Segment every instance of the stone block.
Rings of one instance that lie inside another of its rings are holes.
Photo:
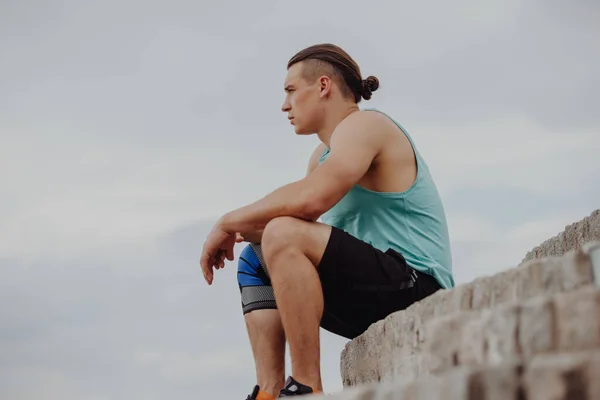
[[[394,394],[390,399],[400,398],[404,400],[423,400],[439,398],[442,389],[441,384],[441,379],[436,376],[429,376],[425,378],[415,380],[406,385],[399,391]]]
[[[440,290],[434,294],[435,298],[432,298],[434,307],[433,314],[435,316],[444,316],[458,313],[463,311],[467,311],[471,309],[472,295],[472,287],[468,285],[465,284],[459,285],[450,290]]]
[[[586,357],[588,357],[587,372],[587,387],[588,399],[600,399],[600,349],[596,349],[595,351],[591,352],[586,352]]]
[[[421,379],[404,386],[401,393],[397,393],[398,397],[389,397],[390,399],[417,400],[439,399],[450,400],[516,400],[519,392],[520,383],[518,365],[511,364],[495,367],[473,367],[459,366],[436,376],[432,376]]]
[[[383,322],[383,330],[380,337],[379,368],[380,369],[378,373],[380,381],[393,381],[398,377],[409,378],[411,379],[417,376],[419,367],[418,360],[416,353],[418,345],[418,326],[420,319],[413,312],[401,312],[388,316]]]
[[[428,360],[430,371],[434,373],[442,371],[454,366],[459,365],[459,355],[462,345],[462,340],[465,328],[469,322],[477,317],[479,313],[473,312],[466,312],[460,314],[443,317],[439,317],[425,324],[426,334],[426,338],[423,344],[423,352],[429,355]]]
[[[554,351],[557,347],[557,342],[555,324],[556,318],[555,305],[551,298],[547,296],[541,296],[524,302],[520,307],[518,337],[519,345],[523,358],[528,359],[535,354]]]
[[[523,290],[524,281],[523,276],[525,272],[519,268],[512,268],[495,275],[491,277],[490,290],[490,307],[492,307],[503,304],[514,303],[521,299],[521,297]]]
[[[469,391],[467,399],[472,400],[515,400],[519,399],[520,385],[520,364],[508,363],[502,366],[488,367],[473,371],[470,376],[468,385]]]
[[[433,318],[435,311],[435,305],[438,300],[438,298],[451,290],[443,289],[415,303],[406,309],[404,312],[409,312],[418,317],[422,322],[427,321]]]
[[[497,365],[502,363],[520,361],[519,343],[517,337],[519,318],[519,307],[515,305],[508,305],[487,310],[468,312],[437,318],[424,325],[428,333],[422,347],[422,360],[426,362],[431,373],[438,373],[458,365]]]
[[[522,280],[523,284],[520,289],[520,300],[525,300],[539,295],[559,293],[576,289],[593,283],[593,274],[589,254],[580,249],[567,253],[561,257],[547,258],[542,258],[531,261],[518,268],[522,270]]]
[[[469,285],[472,291],[472,300],[471,305],[473,310],[479,310],[489,308],[491,304],[492,282],[492,277],[481,277],[476,279],[471,283]]]
[[[419,357],[416,353],[419,346],[419,326],[421,320],[414,310],[406,310],[391,314],[383,320],[372,325],[365,333],[346,345],[341,357],[341,363],[342,379],[345,386],[376,381],[395,381],[399,376],[412,378],[417,377],[422,369]]]
[[[564,293],[557,295],[554,300],[556,307],[556,318],[557,340],[559,350],[577,350],[597,347],[600,346],[600,292],[596,287],[592,286],[577,291]]]
[[[482,330],[484,338],[484,350],[487,342],[487,355],[486,360],[489,365],[496,365],[507,362],[518,360],[519,356],[519,349],[517,339],[517,331],[519,316],[519,307],[515,306],[507,306],[488,311],[484,314],[486,318],[482,318]]]
[[[580,248],[567,252],[561,259],[562,263],[561,274],[562,285],[561,287],[562,291],[571,291],[588,285],[593,284],[594,280],[592,264],[589,251]]]
[[[380,380],[381,369],[380,366],[381,347],[375,344],[381,344],[380,340],[383,330],[383,321],[379,321],[371,326],[368,330],[347,344],[344,349],[342,354],[340,367],[342,372],[342,379],[344,386],[356,385],[361,383],[376,382]]]
[[[463,323],[461,335],[461,343],[457,354],[458,364],[463,365],[488,365],[492,366],[520,360],[519,344],[517,338],[519,315],[519,307],[515,305],[507,305],[480,312],[477,318],[473,318]]]
[[[600,242],[594,242],[589,244],[588,248],[586,250],[589,252],[590,260],[592,267],[592,274],[594,278],[594,282],[597,287],[600,287]]]
[[[522,378],[525,397],[529,400],[553,400],[596,399],[600,398],[600,380],[598,379],[600,371],[600,350],[589,352],[552,354],[536,356],[529,365]]]
[[[472,373],[472,369],[465,366],[458,366],[444,373],[439,376],[440,380],[437,386],[438,386],[440,391],[437,398],[452,400],[469,399],[469,381]],[[435,398],[434,396],[429,398]]]

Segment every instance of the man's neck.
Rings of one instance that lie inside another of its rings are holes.
[[[330,140],[333,133],[336,127],[349,115],[354,112],[359,111],[358,105],[354,103],[346,104],[336,109],[326,111],[326,117],[323,126],[317,133],[317,135],[322,142],[328,147],[330,147]]]

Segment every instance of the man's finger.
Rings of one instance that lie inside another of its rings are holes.
[[[216,254],[214,263],[216,268],[218,269],[222,268],[221,265],[222,262],[224,258],[224,255],[222,250],[218,250],[217,254]]]
[[[225,259],[226,255],[225,252],[221,252],[220,257],[220,268],[224,268],[225,264]]]
[[[212,283],[213,274],[212,273],[212,266],[213,264],[208,253],[207,252],[203,252],[200,261],[200,265],[203,272],[204,277],[206,281],[209,285]]]

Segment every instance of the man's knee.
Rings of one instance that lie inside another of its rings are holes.
[[[264,257],[268,268],[271,269],[274,263],[273,260],[278,257],[288,255],[299,252],[306,256],[316,266],[319,264],[329,240],[332,230],[331,226],[324,224],[287,216],[275,218],[268,223],[263,231],[262,246]]]
[[[264,229],[261,243],[265,258],[267,260],[283,249],[288,249],[295,244],[299,244],[298,239],[301,233],[302,221],[293,217],[283,216],[285,217],[278,217],[271,220]]]

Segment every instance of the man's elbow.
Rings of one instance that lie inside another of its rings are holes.
[[[322,215],[330,209],[332,205],[330,204],[331,202],[324,199],[320,196],[313,194],[307,194],[300,199],[299,208],[299,217],[306,220],[315,221]]]
[[[320,208],[315,207],[312,205],[306,205],[302,210],[301,214],[301,218],[308,221],[313,221],[313,222],[318,220],[320,216],[326,212],[326,210],[324,211]]]

